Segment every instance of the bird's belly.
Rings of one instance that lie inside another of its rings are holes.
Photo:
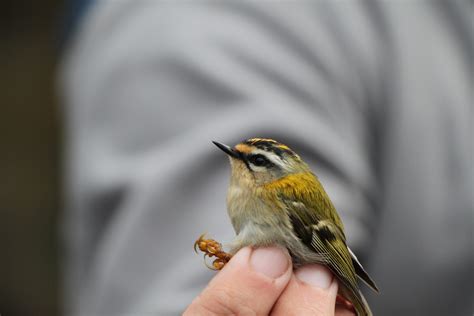
[[[227,201],[228,213],[237,236],[229,245],[230,252],[233,253],[246,246],[258,247],[274,245],[279,245],[288,249],[293,258],[294,264],[310,263],[321,262],[321,256],[317,254],[302,243],[300,239],[294,234],[292,227],[287,214],[282,214],[285,210],[274,205],[265,203],[253,193],[236,186],[231,186],[228,192]]]
[[[279,228],[271,227],[271,225],[264,224],[255,222],[251,220],[249,220],[242,225],[240,230],[235,238],[230,245],[231,253],[235,253],[240,249],[247,246],[256,247],[262,247],[274,245],[279,245],[287,248],[285,233]]]
[[[292,231],[289,227],[282,225],[283,226],[264,225],[250,221],[246,222],[234,240],[228,245],[232,254],[234,254],[242,248],[248,246],[255,247],[276,246],[280,246],[288,249],[295,267],[305,264],[312,263],[325,263],[324,258],[313,250],[304,245],[301,241]]]

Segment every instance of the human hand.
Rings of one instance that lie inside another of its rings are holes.
[[[345,316],[354,315],[354,313],[336,305],[336,299],[338,288],[338,283],[329,270],[321,265],[308,265],[293,271],[291,260],[286,250],[274,247],[252,249],[247,247],[240,250],[230,261],[211,281],[203,291],[184,312],[184,316],[199,315],[297,315]]]

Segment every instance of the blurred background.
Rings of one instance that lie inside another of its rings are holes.
[[[60,277],[61,269],[61,254],[58,225],[61,205],[62,133],[62,115],[55,93],[55,82],[57,63],[60,56],[60,27],[66,7],[61,0],[34,1],[30,0],[3,0],[0,12],[1,29],[0,58],[0,76],[1,84],[0,103],[2,107],[0,114],[0,144],[2,151],[0,158],[0,316],[33,315],[60,315],[62,296]],[[458,203],[456,214],[449,208],[450,215],[460,223],[464,223],[466,216],[471,216],[472,204],[466,212],[464,204]],[[413,246],[401,254],[418,253],[418,244],[412,245],[411,240],[397,241],[390,245],[405,250],[404,245]],[[454,46],[431,46],[421,43],[417,48],[443,54],[446,47],[452,50]],[[444,242],[455,240],[463,231],[458,228],[457,234],[451,234],[450,228],[439,238]],[[439,270],[457,274],[456,270],[447,265],[443,266],[444,260],[438,260],[442,263],[431,270],[433,276]],[[389,256],[381,256],[380,273],[393,259]],[[426,224],[425,231],[430,232],[432,228],[445,227],[441,222],[431,219],[432,227]],[[458,12],[454,10],[442,13],[456,21]],[[457,38],[426,27],[431,33],[444,35],[450,41]],[[405,147],[416,151],[415,141],[407,139]],[[467,108],[460,98],[458,117],[463,118],[462,112]],[[440,86],[446,81],[454,87],[463,87],[445,76]],[[399,228],[391,224],[391,217],[387,219],[385,224],[399,234]],[[449,121],[446,130],[450,132],[459,125]],[[393,285],[391,294],[395,297],[403,292]],[[467,267],[463,257],[458,256],[459,267]],[[462,26],[453,25],[449,30],[464,31]],[[407,55],[414,60],[412,65],[418,65],[415,55]],[[388,284],[397,284],[398,277],[394,277]],[[445,208],[438,207],[439,215],[444,215]],[[457,89],[445,90],[456,96]],[[455,250],[451,243],[444,251]],[[400,183],[407,183],[408,178],[400,178]],[[416,302],[408,302],[407,306],[417,306]],[[419,287],[419,294],[429,287]],[[425,37],[422,31],[417,32],[421,39]],[[428,245],[430,235],[426,234],[425,240]],[[472,245],[472,229],[468,241]],[[442,253],[441,259],[451,257]],[[153,236],[147,238],[154,245]],[[462,278],[464,283],[470,282],[468,278]],[[404,208],[409,211],[413,208],[409,205]],[[454,138],[458,134],[445,134]],[[134,268],[140,271],[140,266],[135,264]],[[388,233],[387,241],[392,242]],[[397,27],[406,23],[396,23]],[[465,255],[465,247],[460,250]],[[399,221],[405,224],[404,217]],[[442,149],[438,153],[448,152]],[[433,254],[439,254],[436,248]],[[398,213],[393,212],[394,219]],[[415,130],[418,125],[415,119]],[[402,20],[395,18],[395,22]]]
[[[32,1],[28,0],[3,0],[0,12],[1,27],[0,56],[1,107],[0,122],[1,129],[0,138],[1,153],[0,164],[0,315],[57,315],[59,310],[58,253],[58,233],[56,224],[58,220],[60,176],[60,116],[54,92],[55,65],[59,53],[57,35],[58,26],[63,5],[59,0]]]

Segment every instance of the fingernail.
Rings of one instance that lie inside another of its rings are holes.
[[[289,258],[283,249],[276,247],[266,247],[264,248],[258,248],[253,250],[250,261],[250,265],[254,271],[261,273],[268,277],[275,279],[281,276],[288,270],[289,262]]]
[[[332,274],[325,266],[319,265],[314,264],[312,265],[307,265],[300,268],[295,272],[296,277],[303,282],[317,288],[327,289],[331,285],[333,278]]]

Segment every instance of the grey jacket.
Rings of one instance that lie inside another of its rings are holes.
[[[305,159],[317,173],[344,220],[350,244],[363,259],[382,292],[368,298],[376,315],[471,315],[473,251],[472,80],[473,44],[472,3],[457,1],[383,1],[246,2],[240,1],[180,2],[121,0],[97,2],[90,10],[63,60],[59,82],[65,106],[66,129],[66,208],[63,227],[66,249],[67,310],[73,315],[178,315],[213,276],[192,249],[194,240],[203,232],[222,242],[230,241],[234,234],[225,210],[225,197],[229,174],[228,162],[210,141],[215,140],[233,144],[248,137],[271,137],[289,145]]]

